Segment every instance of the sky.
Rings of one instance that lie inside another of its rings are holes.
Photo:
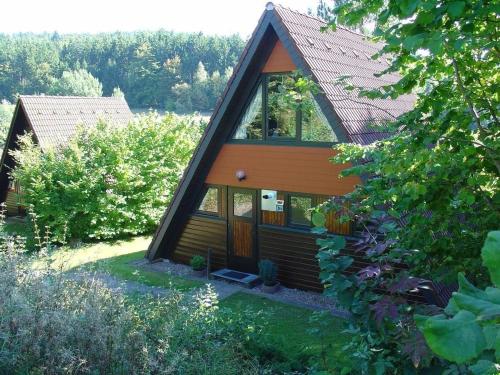
[[[163,29],[177,31],[225,35],[238,33],[245,38],[251,34],[268,0],[119,0],[24,0],[20,2],[8,0],[0,0],[0,33],[34,32],[83,33],[91,33],[120,31],[153,30]],[[316,7],[317,0],[282,0],[275,2],[302,12]]]

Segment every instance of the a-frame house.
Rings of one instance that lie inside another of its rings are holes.
[[[79,126],[89,127],[97,124],[99,120],[104,120],[119,124],[125,124],[132,119],[133,115],[124,98],[114,97],[82,97],[60,96],[42,96],[21,95],[17,101],[4,149],[0,161],[0,202],[6,202],[8,215],[14,215],[23,214],[22,199],[22,187],[16,182],[11,180],[9,175],[11,170],[15,167],[15,162],[10,152],[18,147],[17,142],[20,135],[31,133],[35,143],[39,145],[42,151],[65,144],[69,139],[75,135]]]
[[[270,259],[279,265],[278,279],[286,286],[315,290],[321,289],[318,277],[317,246],[310,230],[310,208],[333,196],[345,195],[361,182],[355,177],[339,178],[339,172],[347,166],[330,164],[329,159],[333,154],[332,145],[339,142],[371,143],[388,135],[383,129],[371,126],[393,120],[413,107],[412,96],[403,96],[395,100],[371,100],[359,97],[336,81],[342,76],[348,76],[354,86],[373,88],[396,82],[400,76],[390,74],[379,77],[374,75],[389,67],[385,58],[371,59],[383,46],[368,41],[363,35],[340,27],[335,31],[321,32],[326,23],[321,20],[269,3],[243,53],[214,112],[204,135],[155,234],[147,253],[148,259],[167,258],[175,262],[188,263],[193,254],[206,256],[210,248],[212,268],[256,273],[259,259]],[[293,80],[295,70],[313,80],[320,89],[307,99],[308,103],[299,108],[286,99],[284,92]],[[333,214],[326,223],[330,232],[351,236],[350,224],[341,224]]]

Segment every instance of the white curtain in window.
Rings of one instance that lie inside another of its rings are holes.
[[[248,127],[252,125],[255,120],[262,110],[262,89],[260,85],[255,95],[250,104],[247,108],[243,116],[237,129],[235,134],[234,139],[248,139]]]

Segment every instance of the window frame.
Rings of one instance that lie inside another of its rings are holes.
[[[196,205],[195,214],[196,214],[208,217],[219,218],[223,217],[222,202],[223,197],[222,194],[222,190],[221,186],[217,185],[206,184],[204,187],[200,198]],[[201,210],[199,208],[209,189],[213,188],[217,190],[217,212]]]
[[[295,110],[295,124],[296,128],[295,137],[284,137],[280,139],[279,137],[269,137],[268,134],[269,129],[268,92],[269,77],[279,75],[288,75],[293,72],[279,72],[277,73],[261,73],[250,93],[249,97],[245,101],[235,123],[236,124],[229,138],[228,143],[257,144],[284,145],[304,146],[313,147],[330,147],[341,142],[328,142],[302,141],[302,111],[299,109]],[[235,134],[246,111],[258,89],[260,84],[262,84],[262,118],[261,122],[262,135],[262,139],[234,139]],[[317,101],[315,95],[312,97]],[[335,133],[334,129],[331,130]]]

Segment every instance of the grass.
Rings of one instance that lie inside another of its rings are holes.
[[[255,312],[256,323],[264,326],[264,330],[258,340],[261,346],[255,349],[261,357],[268,358],[270,362],[280,362],[292,368],[284,368],[281,370],[293,370],[302,368],[309,361],[322,363],[327,368],[341,367],[349,364],[341,352],[341,347],[347,344],[349,337],[342,333],[342,319],[328,314],[321,315],[320,319],[314,320],[315,313],[310,310],[270,300],[264,297],[240,292],[228,297],[220,302],[221,307],[229,308],[235,313],[242,314],[250,309]]]
[[[175,289],[182,291],[187,291],[201,286],[204,284],[199,281],[186,279],[178,276],[144,270],[130,263],[134,261],[143,259],[151,238],[146,236],[142,236],[126,240],[103,242],[91,244],[86,244],[78,248],[74,249],[65,246],[51,253],[50,257],[50,261],[53,267],[64,271],[68,271],[81,268],[101,272],[106,272],[120,279],[134,281],[142,283],[146,285]]]

